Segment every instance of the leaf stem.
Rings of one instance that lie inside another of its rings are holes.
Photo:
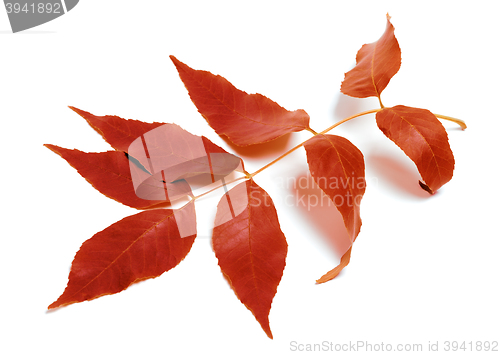
[[[381,99],[380,95],[376,96],[378,97],[379,103],[381,107],[381,109],[385,108],[385,107],[382,102]]]
[[[192,200],[195,200],[212,192],[224,186],[235,182],[241,180],[249,178],[248,176],[243,176],[226,183],[223,183],[223,185],[220,185],[212,189],[201,194],[196,196],[192,196]]]
[[[319,134],[313,130],[313,129],[309,127],[307,128],[305,129],[313,134],[316,135]]]
[[[291,149],[277,158],[272,161],[263,167],[254,172],[255,173],[250,174],[251,176],[252,177],[256,175],[274,164],[285,157],[301,147],[302,147],[307,140],[305,141]]]
[[[249,175],[252,177],[256,175],[274,164],[285,157],[290,154],[304,145],[307,140],[291,149],[280,156],[266,165]],[[357,114],[346,118],[338,122],[324,130],[319,133],[315,133],[315,136],[319,134],[323,134],[343,123],[360,116],[372,113],[375,113],[382,110],[383,109],[373,109],[375,110],[371,110],[363,112]]]
[[[357,117],[373,113],[376,113],[384,109],[382,108],[378,109],[375,109],[362,112],[352,116],[346,118],[338,122],[319,133],[319,134],[323,134],[326,133],[339,125]]]
[[[243,173],[244,173],[246,178],[250,179],[251,178],[251,174],[244,169],[243,168]]]
[[[443,115],[437,114],[433,114],[438,118],[444,119],[446,120],[451,121],[457,124],[464,130],[468,127],[467,126],[465,122],[459,119]]]
[[[245,176],[240,177],[222,185],[216,187],[197,196],[192,196],[192,200],[195,200],[212,192],[226,185],[245,179],[252,179],[256,175],[265,170],[287,156],[301,147],[306,143],[309,139],[301,143],[291,149],[256,171],[252,173],[248,173],[246,170],[242,170]],[[351,116],[344,119],[338,122],[327,128],[319,133],[315,132],[313,129],[309,128],[305,129],[314,134],[314,136],[321,134],[325,134],[336,127],[348,121],[361,116],[369,114],[376,113],[385,109],[378,97],[382,108],[369,110]],[[458,124],[463,130],[467,128],[465,122],[459,119],[443,115],[438,114],[434,114],[436,117],[454,122]]]

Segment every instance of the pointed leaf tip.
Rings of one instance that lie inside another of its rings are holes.
[[[212,240],[213,248],[221,270],[228,280],[237,297],[253,314],[269,338],[273,338],[269,323],[269,312],[284,270],[287,251],[287,243],[284,235],[280,227],[275,207],[269,195],[251,179],[234,187],[222,197],[218,205]]]
[[[120,292],[128,287],[133,283],[150,278],[154,278],[173,268],[181,262],[190,251],[196,235],[196,217],[193,201],[178,210],[160,209],[142,212],[125,218],[111,225],[82,244],[73,261],[67,286],[62,295],[47,308],[50,309],[97,298],[101,296]]]
[[[320,278],[316,283],[323,283],[336,277],[349,263],[352,245],[359,234],[362,224],[360,212],[360,203],[366,189],[364,157],[360,150],[344,137],[326,134],[322,134],[309,139],[304,145],[307,155],[307,160],[311,174],[315,182],[331,200],[342,215],[351,245],[342,257],[340,264]]]
[[[354,97],[362,98],[374,96],[380,98],[382,92],[386,87],[393,76],[398,72],[401,65],[401,53],[399,45],[394,33],[394,28],[390,21],[391,17],[387,13],[387,24],[385,32],[378,41],[368,44],[363,45],[356,55],[356,66],[350,71],[345,74],[345,78],[341,85],[341,92],[347,95]]]
[[[215,75],[207,71],[193,69],[173,56],[170,56],[193,102],[202,116],[206,119],[208,123],[218,134],[227,136],[230,141],[239,146],[246,146],[268,142],[291,132],[298,132],[309,128],[309,115],[303,110],[289,111],[268,98],[260,94],[249,94],[236,88],[227,80],[219,75]]]
[[[130,162],[125,153],[117,151],[111,151],[96,153],[89,153],[74,149],[68,149],[49,144],[43,145],[68,162],[71,166],[77,170],[79,174],[97,190],[106,196],[125,205],[138,209],[145,209],[153,207],[159,207],[167,202],[165,199],[161,200],[147,200],[138,197],[134,189],[130,167]]]
[[[180,61],[173,55],[169,55],[169,57],[175,65],[175,63],[180,63]]]
[[[81,115],[84,113],[89,113],[73,106],[68,106],[68,108],[69,108],[75,112]]]
[[[91,113],[72,106],[68,106],[74,111],[87,121],[87,122],[97,133],[101,135],[103,139],[115,149],[120,151],[127,152],[130,144],[137,138],[151,130],[165,124],[157,122],[150,123],[137,120],[128,119],[124,119],[118,116],[107,115],[105,116],[96,116]]]
[[[337,277],[344,268],[349,264],[351,256],[352,246],[344,253],[344,254],[341,258],[339,265],[335,267],[335,268],[328,272],[315,282],[318,284],[324,283],[333,279]]]
[[[433,193],[434,195],[434,191],[431,190],[426,184],[419,180],[419,182],[418,182],[420,187],[427,192],[432,195]]]

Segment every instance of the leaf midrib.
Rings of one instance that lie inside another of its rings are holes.
[[[432,155],[439,177],[439,181],[442,181],[442,177],[439,164],[438,164],[435,153],[430,144],[427,140],[417,128],[410,122],[401,115],[396,112],[393,108],[388,108],[391,112],[397,116],[403,121],[407,123],[411,128],[413,130],[418,133],[418,134],[427,145]]]
[[[142,233],[124,250],[109,264],[97,275],[94,277],[82,287],[78,291],[74,292],[71,296],[65,297],[71,299],[78,294],[84,289],[97,279],[123,256],[127,252],[128,252],[131,247],[141,239],[150,231],[157,226],[173,216],[174,216],[174,211],[170,210],[171,213],[166,216],[159,221],[155,223],[149,228]],[[131,282],[132,283],[139,279],[139,278]],[[191,202],[182,207],[183,208]]]
[[[234,112],[237,115],[242,117],[242,118],[252,122],[266,126],[269,126],[285,128],[300,128],[304,129],[304,127],[297,125],[271,124],[260,121],[255,120],[249,117],[244,115],[233,108],[230,107],[220,98],[200,81],[198,80],[184,69],[182,69],[186,74],[190,76],[192,80],[193,80],[206,90],[208,92],[219,102],[230,111]],[[233,86],[235,90],[239,90],[250,97],[254,98],[255,94],[249,94],[241,90],[240,90]],[[263,95],[261,95],[274,103],[279,106],[279,105],[270,99]],[[219,75],[215,76],[222,78],[220,79],[227,80]],[[259,105],[259,111],[262,115],[262,111]],[[293,113],[293,111],[291,112],[283,108],[285,110],[289,113]],[[210,81],[214,80],[210,77]],[[232,93],[233,97],[234,99],[234,93]],[[233,84],[227,82],[231,85]]]

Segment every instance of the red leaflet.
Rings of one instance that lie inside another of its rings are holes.
[[[179,264],[189,252],[194,241],[196,230],[196,220],[194,203],[190,202],[180,210],[169,210],[163,209],[146,211],[125,218],[113,224],[83,243],[72,264],[68,284],[63,294],[53,303],[48,308],[50,309],[77,302],[94,299],[103,295],[117,293],[125,289],[133,283],[149,278],[154,278],[169,270]]]
[[[153,199],[165,198],[165,191],[171,200],[176,197],[180,197],[191,191],[184,189],[184,185],[208,185],[226,176],[242,164],[240,158],[226,152],[206,138],[194,135],[173,124],[165,124],[140,136],[129,145],[128,152],[144,169],[132,169],[132,177],[137,195],[142,198]],[[177,194],[179,190],[185,190],[185,194]],[[172,192],[169,187],[173,187]]]
[[[423,188],[428,192],[433,193],[450,180],[453,176],[454,162],[454,158],[448,140],[447,133],[440,121],[428,110],[403,106],[399,105],[391,108],[386,108],[378,112],[376,116],[377,125],[387,137],[397,144],[416,165],[421,176],[425,183],[420,183]]]
[[[315,281],[318,283],[323,283],[333,279],[349,264],[351,255],[352,248],[352,244],[351,246],[344,254],[341,258],[341,261],[338,266],[328,272],[321,277],[321,278]]]
[[[342,215],[352,245],[360,231],[361,226],[360,209],[360,203],[365,191],[365,170],[363,154],[348,140],[340,136],[319,134],[304,143],[304,148],[306,149],[308,165],[312,176],[317,185],[328,195]],[[325,282],[336,277],[340,270],[348,264],[350,256],[350,248],[343,257],[340,265],[322,277],[317,282]]]
[[[282,276],[287,252],[287,245],[285,237],[280,228],[276,211],[270,196],[251,179],[236,186],[223,196],[218,205],[213,234],[213,247],[223,273],[230,283],[237,296],[246,307],[250,309],[268,336],[272,338],[268,317],[273,299]]]
[[[308,164],[312,176],[314,180],[323,191],[328,195],[342,215],[347,230],[352,242],[354,241],[359,233],[361,225],[361,220],[359,210],[361,199],[365,191],[365,172],[364,159],[362,153],[349,141],[343,137],[332,135],[318,135],[303,143],[306,150]]]
[[[206,175],[210,183],[215,181],[217,177],[224,177],[237,168],[241,163],[240,158],[228,153],[223,148],[219,147],[206,138],[194,135],[174,124],[165,124],[140,136],[131,143],[127,152],[136,159],[151,175],[161,174],[162,178],[157,179],[172,182],[181,179],[187,179],[195,176]]]
[[[239,167],[243,169],[241,159],[229,153],[206,138],[194,135],[173,124],[162,124],[147,132],[139,134],[133,141],[129,139],[138,135],[130,132],[125,135],[121,133],[127,127],[140,127],[139,132],[150,126],[137,120],[130,126],[131,121],[113,117],[114,126],[104,125],[103,138],[121,136],[118,146],[123,147],[126,141],[129,145],[124,149],[128,155],[122,152],[86,153],[76,150],[70,150],[50,145],[45,145],[63,157],[71,165],[99,191],[105,195],[131,207],[142,209],[178,199],[191,193],[190,184],[208,185],[224,177]]]
[[[108,115],[106,116],[96,116],[90,113],[71,106],[70,108],[84,118],[93,129],[97,132],[115,149],[127,152],[130,144],[137,138],[147,132],[164,124],[165,123],[149,123],[135,120],[125,119],[115,116]]]
[[[161,150],[161,153],[167,155],[180,155],[184,156],[186,152],[193,157],[195,153],[193,151],[201,146],[204,147],[203,152],[205,156],[210,154],[226,153],[225,159],[234,160],[238,160],[243,164],[240,159],[228,153],[222,148],[216,145],[205,137],[199,137],[184,130],[179,126],[174,124],[153,122],[155,123],[149,123],[136,120],[124,119],[117,116],[96,116],[88,112],[70,106],[70,108],[84,118],[89,124],[93,128],[114,148],[126,152],[141,163],[147,170],[150,166],[150,162],[145,160],[154,156],[157,160],[157,154],[148,154],[147,159],[142,150],[138,154],[129,151],[132,143],[140,138],[145,144],[147,138],[154,146],[147,147],[143,150],[154,149]],[[155,130],[163,126],[164,129]],[[176,163],[169,161],[170,165]],[[173,157],[172,159],[182,159]],[[212,171],[209,167],[208,172]]]
[[[207,71],[195,70],[178,60],[174,56],[170,56],[178,71],[181,79],[185,85],[193,102],[212,128],[220,135],[226,135],[235,145],[244,146],[267,142],[291,132],[297,132],[309,128],[309,116],[304,110],[288,111],[273,101],[260,94],[248,94],[236,88],[223,77],[214,75]]]
[[[108,197],[128,206],[139,209],[144,209],[158,206],[167,202],[164,196],[163,200],[147,200],[139,198],[134,190],[129,164],[129,160],[124,152],[112,151],[97,153],[87,153],[75,149],[71,150],[49,144],[45,144],[45,146],[62,157],[72,166],[97,190]],[[178,194],[182,193],[186,194],[190,192],[189,187],[187,191],[180,189]]]
[[[356,66],[350,71],[345,74],[344,80],[341,86],[341,92],[347,95],[355,97],[362,98],[373,96],[379,97],[382,92],[388,84],[390,80],[399,70],[401,63],[401,53],[398,42],[394,35],[394,28],[390,21],[389,15],[387,15],[387,26],[385,32],[379,40],[373,43],[363,45],[356,55]]]

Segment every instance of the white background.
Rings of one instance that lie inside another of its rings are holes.
[[[0,249],[1,309],[0,354],[279,354],[298,353],[291,344],[368,342],[372,344],[424,344],[439,342],[442,351],[445,341],[500,341],[498,194],[499,71],[498,41],[500,29],[495,2],[439,2],[227,1],[81,1],[72,11],[52,22],[12,35],[5,10],[0,10],[0,79],[2,239]],[[334,242],[344,234],[341,218],[334,208],[290,206],[282,202],[287,195],[319,192],[284,186],[282,178],[308,176],[304,150],[299,150],[255,178],[257,182],[273,197],[289,247],[286,267],[269,315],[275,340],[268,339],[250,312],[237,299],[220,272],[210,244],[211,226],[219,193],[197,204],[199,235],[188,257],[177,267],[158,278],[141,282],[121,293],[47,312],[46,308],[64,291],[71,262],[82,242],[113,223],[136,212],[98,193],[60,157],[43,147],[44,142],[85,151],[105,151],[111,149],[68,105],[100,115],[112,114],[145,121],[175,122],[195,134],[202,134],[245,159],[247,171],[253,171],[310,136],[306,131],[265,146],[235,150],[213,132],[194,107],[168,56],[172,54],[194,68],[222,75],[243,91],[262,93],[290,110],[304,109],[311,115],[311,127],[318,131],[349,115],[379,106],[376,99],[349,99],[338,91],[345,72],[352,68],[358,48],[379,38],[385,28],[385,13],[390,13],[402,51],[402,67],[381,96],[386,106],[405,104],[464,119],[470,128],[463,132],[450,122],[444,122],[456,160],[455,177],[432,197],[418,187],[419,174],[411,161],[377,129],[373,115],[358,118],[333,131],[352,140],[365,154],[368,185],[362,204],[363,227],[354,247],[351,263],[336,280],[317,286],[314,281],[338,263],[339,255]]]

